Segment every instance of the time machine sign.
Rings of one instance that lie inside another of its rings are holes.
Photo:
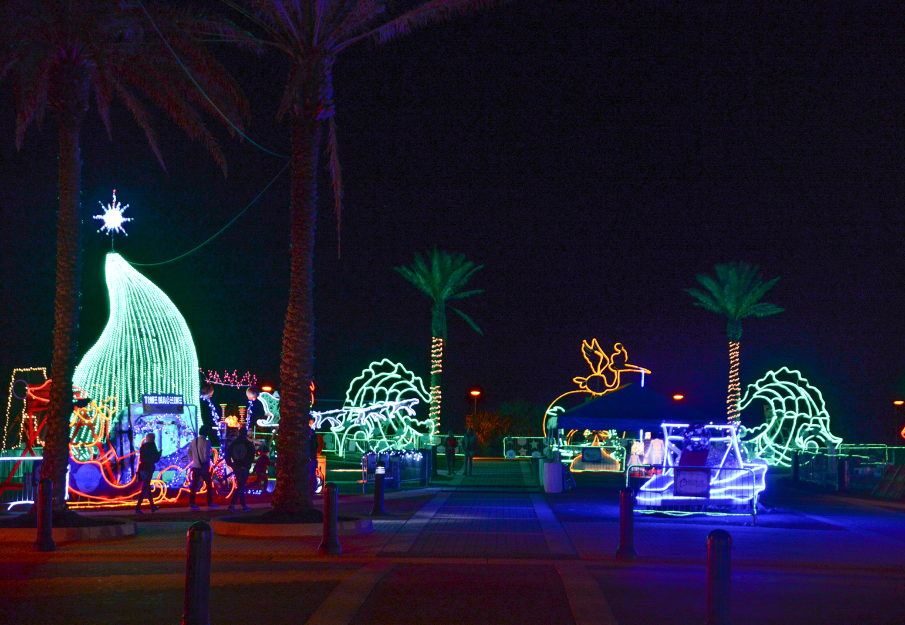
[[[142,394],[143,410],[144,414],[180,414],[183,412],[184,402],[183,396],[172,394]]]

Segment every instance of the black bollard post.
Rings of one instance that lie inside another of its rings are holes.
[[[324,514],[323,537],[318,549],[319,555],[339,555],[343,552],[337,537],[337,519],[338,509],[337,505],[338,489],[337,484],[329,483],[324,487]]]
[[[52,504],[53,482],[48,478],[40,479],[39,486],[39,491],[38,504],[36,512],[37,520],[37,531],[36,540],[33,546],[33,551],[38,552],[48,552],[55,551],[56,547],[52,534]]]
[[[438,461],[438,450],[436,445],[431,445],[431,477],[438,477],[438,469],[437,465]]]
[[[187,550],[183,625],[210,625],[209,610],[211,562],[212,530],[209,524],[203,521],[197,521],[190,526],[187,535]]]
[[[378,461],[376,466],[375,477],[374,501],[371,513],[371,516],[383,516],[387,515],[384,506],[384,480],[386,468],[383,461]]]
[[[799,454],[798,450],[792,450],[792,481],[796,486],[799,482]]]
[[[847,489],[846,479],[847,467],[847,459],[838,456],[836,461],[837,467],[837,492],[841,493],[845,493]]]
[[[616,558],[622,560],[634,560],[638,558],[638,554],[634,546],[634,534],[633,527],[634,517],[633,513],[634,497],[634,491],[630,488],[625,488],[620,490],[620,524],[619,545],[616,552]]]
[[[729,625],[731,620],[731,536],[727,531],[718,529],[708,533],[707,552],[707,625]]]

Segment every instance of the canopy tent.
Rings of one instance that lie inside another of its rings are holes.
[[[558,415],[555,427],[566,430],[615,430],[619,432],[657,431],[663,422],[683,423],[712,423],[712,418],[698,410],[684,406],[676,401],[636,384],[630,384],[618,390],[588,402]]]

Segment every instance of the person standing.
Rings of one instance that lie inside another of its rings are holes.
[[[259,421],[266,420],[267,416],[263,402],[258,398],[261,391],[255,384],[247,388],[246,395],[248,402],[246,415],[247,431],[254,434]]]
[[[452,429],[451,428],[445,441],[446,459],[448,476],[449,474],[451,476],[455,474],[455,455],[458,444]]]
[[[464,470],[464,474],[470,476],[473,474],[473,461],[476,450],[477,438],[473,428],[469,427],[462,439],[462,447],[465,458]]]
[[[209,439],[213,447],[220,447],[220,442],[218,434],[218,425],[220,420],[220,416],[216,406],[212,401],[212,397],[214,390],[212,385],[206,382],[202,384],[200,391],[200,414],[203,425],[208,427],[209,435]]]
[[[262,449],[258,458],[255,463],[253,472],[256,477],[256,484],[260,487],[262,494],[266,491],[269,480],[268,471],[268,467],[276,465],[272,462],[270,460],[268,447],[265,445]]]
[[[251,510],[246,504],[245,491],[250,469],[254,459],[255,451],[254,445],[247,438],[247,428],[241,427],[238,436],[227,449],[225,458],[227,465],[231,467],[235,475],[236,487],[229,505],[229,512],[236,513],[235,504],[238,499],[242,505],[243,511],[247,512]]]
[[[136,514],[142,514],[141,507],[142,502],[146,497],[150,505],[152,513],[160,507],[154,505],[151,493],[151,484],[156,463],[160,460],[161,454],[156,445],[154,433],[148,433],[144,439],[139,452],[139,461],[138,472],[143,482],[141,493],[138,500],[136,508]]]
[[[195,499],[199,484],[202,480],[207,489],[207,508],[215,509],[220,507],[213,503],[213,489],[210,468],[211,446],[208,436],[210,430],[208,426],[202,425],[199,429],[199,434],[188,447],[188,456],[192,460],[191,471],[191,482],[189,503],[191,510],[196,511],[200,509],[195,503]]]
[[[314,427],[315,421],[313,417],[309,419],[309,480],[310,494],[315,496],[317,489],[317,480],[318,454],[320,450],[319,442],[319,438]]]

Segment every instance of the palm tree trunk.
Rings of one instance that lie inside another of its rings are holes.
[[[430,388],[430,406],[429,415],[433,422],[433,428],[432,435],[439,435],[440,431],[440,420],[442,397],[441,384],[443,346],[444,342],[442,337],[433,336],[431,346],[431,371]]]
[[[51,375],[52,379],[50,401],[44,433],[43,459],[40,477],[53,480],[53,507],[58,510],[65,507],[65,487],[69,456],[69,425],[73,407],[72,385],[78,338],[81,258],[80,183],[81,166],[79,140],[80,118],[66,120],[64,115],[60,115],[58,176],[59,198],[57,233],[57,256],[54,336]]]
[[[309,419],[311,394],[309,388],[313,373],[314,330],[313,283],[313,259],[316,216],[316,180],[320,127],[316,107],[317,97],[310,97],[308,107],[291,118],[291,268],[289,302],[285,321],[281,363],[280,416],[277,449],[276,482],[272,506],[276,512],[295,515],[313,510],[309,479]]]
[[[727,403],[728,423],[735,424],[740,421],[740,415],[739,404],[741,396],[740,391],[739,365],[740,345],[740,341],[729,341],[729,358],[730,364],[729,379],[727,397]]]

